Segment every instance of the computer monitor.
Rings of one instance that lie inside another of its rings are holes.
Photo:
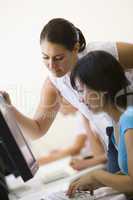
[[[32,178],[36,172],[38,168],[38,166],[33,154],[24,137],[13,115],[11,108],[11,106],[6,103],[5,100],[1,94],[0,97],[0,156],[5,163],[4,163],[11,173],[15,173],[21,176],[24,181],[26,181]]]

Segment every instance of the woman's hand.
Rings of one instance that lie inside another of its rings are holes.
[[[11,105],[11,101],[10,97],[8,93],[4,91],[0,91],[0,96],[1,94],[4,98],[7,104]]]
[[[73,169],[81,171],[79,170],[81,170],[85,169],[87,166],[87,162],[86,161],[88,160],[80,159],[72,159],[70,163],[70,165]]]
[[[71,183],[68,189],[67,194],[70,198],[73,197],[74,197],[75,192],[78,190],[86,190],[90,191],[91,196],[93,193],[93,189],[94,191],[97,187],[98,188],[99,185],[95,179],[95,172],[90,172],[92,173],[89,173],[83,176]]]

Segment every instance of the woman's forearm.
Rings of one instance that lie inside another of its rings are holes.
[[[89,167],[103,163],[106,163],[107,161],[107,159],[106,154],[101,155],[97,156],[96,156],[90,159],[88,159],[84,160],[86,167]]]
[[[93,178],[98,182],[101,184],[106,185],[104,186],[112,187],[112,188],[124,193],[133,193],[133,181],[129,176],[125,175],[112,174],[108,172],[102,170],[98,170],[93,173]]]
[[[15,107],[11,106],[11,110],[20,128],[24,134],[25,135],[27,135],[34,139],[35,139],[42,136],[41,131],[39,126],[36,122],[36,121],[28,117],[27,117],[18,111]]]

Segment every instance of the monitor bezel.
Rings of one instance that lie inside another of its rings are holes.
[[[12,158],[13,159],[20,174],[20,175],[24,181],[26,181],[32,178],[34,178],[33,177],[38,169],[38,165],[34,156],[28,144],[15,119],[12,112],[11,107],[11,106],[6,103],[3,97],[0,96],[0,136],[2,139]],[[18,133],[21,137],[26,146],[26,149],[27,147],[30,154],[33,159],[33,162],[29,164],[24,156],[14,136],[16,133],[17,135]],[[14,133],[11,132],[14,131],[15,131],[15,134]],[[13,128],[14,130],[12,130]]]

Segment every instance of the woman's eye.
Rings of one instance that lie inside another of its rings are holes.
[[[48,57],[43,57],[43,60],[48,60]]]
[[[59,61],[63,60],[64,57],[57,57],[56,56],[55,61]]]

